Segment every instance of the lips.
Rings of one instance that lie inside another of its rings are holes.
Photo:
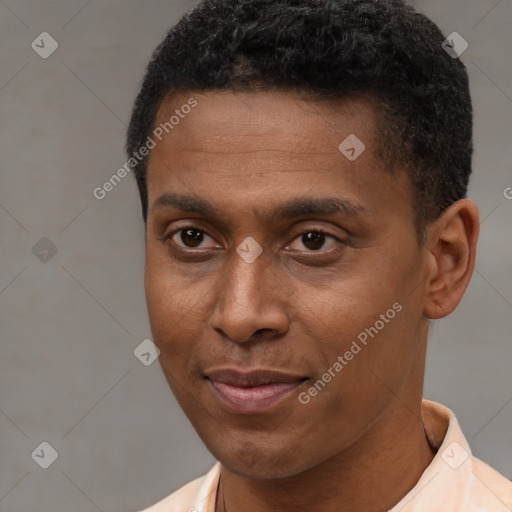
[[[206,372],[205,376],[210,384],[215,396],[219,399],[223,406],[231,412],[250,414],[259,413],[269,410],[285,399],[308,378],[302,376],[268,370],[254,370],[247,373],[232,369],[219,369]]]

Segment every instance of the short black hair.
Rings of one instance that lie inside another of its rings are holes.
[[[460,58],[449,55],[442,47],[444,36],[435,23],[402,0],[203,0],[175,24],[154,52],[146,71],[141,88],[135,102],[128,130],[126,148],[130,157],[144,144],[154,128],[158,108],[166,95],[175,92],[278,89],[296,91],[318,99],[342,98],[367,93],[378,101],[379,153],[388,170],[405,169],[413,185],[417,227],[421,230],[425,225],[439,217],[451,203],[466,196],[472,157],[472,110],[467,70]],[[133,165],[141,199],[143,218],[146,223],[148,210],[146,181],[147,157]]]

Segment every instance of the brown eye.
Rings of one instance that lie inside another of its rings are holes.
[[[216,244],[212,237],[209,236],[205,231],[192,227],[186,227],[178,230],[168,237],[172,242],[181,247],[192,249],[199,248],[210,248],[216,246]],[[201,246],[206,240],[207,242],[209,238],[213,242],[213,246]]]
[[[316,230],[312,230],[303,233],[296,238],[292,245],[296,245],[291,249],[302,251],[306,250],[313,251],[318,251],[322,249],[329,249],[333,247],[339,240],[335,237],[333,235]],[[326,247],[324,247],[329,240],[331,240],[331,244]],[[297,246],[297,243],[303,246],[305,249]],[[298,239],[300,242],[296,242]]]
[[[321,249],[325,242],[325,234],[318,232],[310,232],[302,235],[302,243],[309,249],[313,250],[317,250]]]
[[[204,233],[198,230],[190,229],[185,229],[180,232],[181,233],[180,238],[183,243],[188,247],[197,247],[202,241],[204,237]]]

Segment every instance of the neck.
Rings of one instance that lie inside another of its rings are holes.
[[[425,435],[420,403],[415,409],[403,404],[389,410],[382,417],[367,433],[349,448],[301,474],[277,480],[256,480],[231,472],[222,465],[216,512],[234,512],[244,510],[255,512],[292,512],[299,508],[305,510],[321,510],[325,512],[387,512],[412,489],[435,456]]]

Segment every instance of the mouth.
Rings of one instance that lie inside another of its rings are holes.
[[[274,407],[286,398],[305,382],[309,378],[296,375],[268,370],[254,370],[247,373],[232,369],[220,369],[206,372],[205,377],[208,381],[215,396],[228,411],[236,413],[252,414],[265,412]]]

